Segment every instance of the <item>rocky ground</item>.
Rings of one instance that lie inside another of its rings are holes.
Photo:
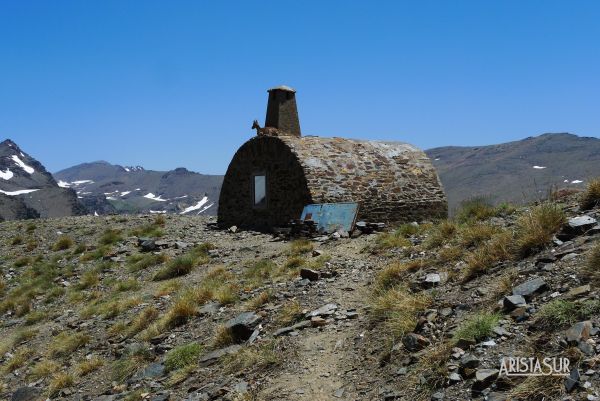
[[[600,232],[597,223],[599,209],[581,211],[576,195],[521,209],[472,205],[452,221],[404,225],[390,232],[347,238],[330,237],[291,241],[259,233],[215,230],[209,217],[161,216],[76,217],[1,223],[0,245],[1,381],[0,398],[18,400],[56,399],[129,400],[374,400],[556,399],[597,400],[600,392],[599,353],[600,303],[597,290],[600,252],[596,249]],[[569,357],[568,377],[509,377],[499,372],[502,357]]]

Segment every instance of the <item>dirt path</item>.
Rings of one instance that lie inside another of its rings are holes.
[[[359,314],[359,318],[336,321],[320,329],[309,329],[299,332],[295,346],[296,357],[284,365],[279,373],[270,376],[262,388],[264,389],[256,398],[260,400],[281,401],[309,400],[314,401],[345,400],[361,400],[356,391],[356,384],[353,379],[355,361],[354,344],[361,335],[361,324],[366,318],[365,309],[368,278],[373,274],[372,263],[366,260],[366,255],[358,253],[357,248],[337,249],[337,255],[349,262],[339,277],[332,282],[328,282],[318,291],[318,295],[314,301],[316,307],[329,303],[338,304],[338,310],[355,309]]]

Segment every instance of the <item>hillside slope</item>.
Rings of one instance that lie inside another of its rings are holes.
[[[589,179],[600,175],[600,139],[563,133],[559,134],[546,134],[517,141],[494,145],[474,147],[443,147],[430,149],[426,151],[437,169],[448,197],[451,211],[457,207],[461,201],[476,196],[486,196],[496,203],[504,201],[523,203],[545,197],[552,188],[582,188]]]
[[[54,174],[60,186],[72,188],[76,191],[82,202],[91,210],[100,214],[104,214],[112,212],[131,213],[171,213],[216,215],[221,184],[223,177],[215,175],[205,175],[189,171],[184,168],[179,168],[169,171],[160,171],[146,170],[140,166],[132,167],[125,167],[101,161],[89,163],[85,163],[62,170]]]

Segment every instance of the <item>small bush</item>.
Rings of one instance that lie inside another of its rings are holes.
[[[170,329],[184,324],[191,318],[197,315],[197,305],[193,298],[189,297],[181,297],[176,300],[165,316],[161,321],[162,326],[166,329]]]
[[[301,305],[297,300],[293,300],[285,303],[280,310],[277,319],[278,324],[282,326],[286,326],[296,322],[300,320],[304,316]]]
[[[84,360],[76,365],[76,370],[77,374],[82,377],[98,369],[104,365],[104,360],[98,357],[94,357]]]
[[[222,325],[221,325],[216,328],[213,340],[212,346],[216,348],[220,348],[228,346],[235,343],[235,340],[232,333],[230,329]]]
[[[247,304],[248,309],[255,310],[259,309],[262,306],[266,304],[270,301],[272,297],[272,293],[269,291],[262,291],[262,292],[255,296],[247,302],[246,306]]]
[[[582,272],[585,279],[597,285],[600,285],[600,243],[597,243],[591,250],[588,256],[586,264],[584,267]]]
[[[189,274],[192,270],[195,264],[194,258],[188,255],[184,255],[176,258],[169,262],[167,266],[156,273],[153,278],[154,281],[160,281],[177,277]]]
[[[496,215],[496,210],[487,197],[474,197],[473,198],[465,200],[461,203],[460,208],[456,215],[456,220],[461,223],[473,221],[483,220],[492,217]]]
[[[48,388],[48,392],[50,397],[54,397],[59,394],[60,390],[73,386],[74,382],[73,376],[67,373],[61,372],[55,374],[52,378]]]
[[[31,233],[35,231],[37,227],[35,223],[29,223],[26,228],[27,233]]]
[[[60,365],[54,361],[45,359],[46,360],[42,360],[32,367],[30,374],[32,379],[37,380],[47,378],[51,376],[60,369]]]
[[[129,336],[133,336],[145,329],[155,320],[159,317],[159,312],[154,306],[149,306],[141,311],[134,319],[130,322],[128,332]]]
[[[559,206],[551,203],[545,203],[531,209],[531,210],[520,217],[517,222],[516,239],[516,244],[518,256],[522,257],[526,257],[544,248],[547,244],[551,242],[552,238],[562,227],[566,223],[566,218],[564,213]]]
[[[463,226],[459,231],[459,244],[465,248],[470,248],[478,246],[491,238],[500,231],[499,227],[488,224],[482,223],[476,223]]]
[[[119,230],[111,229],[106,229],[101,236],[99,241],[101,245],[112,245],[123,240],[121,233]]]
[[[31,259],[28,257],[20,257],[14,262],[14,266],[17,267],[23,267],[28,265],[31,263]]]
[[[380,233],[377,237],[375,241],[375,250],[384,250],[398,248],[408,247],[413,244],[399,231],[390,232]]]
[[[513,240],[512,232],[504,231],[496,235],[472,252],[468,254],[466,258],[467,267],[462,280],[467,281],[484,273],[489,269],[498,263],[503,261],[510,260],[512,256]]]
[[[600,312],[600,301],[596,300],[590,300],[582,302],[574,302],[563,300],[554,300],[542,306],[536,315],[536,325],[543,329],[554,329],[558,327],[566,327],[575,323],[581,320],[587,320]]]
[[[139,281],[133,278],[128,278],[128,279],[120,281],[115,285],[114,290],[118,292],[133,291],[137,290],[141,288]]]
[[[428,236],[424,244],[426,248],[431,249],[439,247],[451,241],[455,236],[458,230],[458,226],[455,222],[448,220],[444,220],[431,228]]]
[[[129,271],[134,272],[146,269],[150,267],[158,265],[165,262],[167,259],[165,255],[161,254],[156,255],[154,254],[135,254],[130,256],[127,260],[127,264]]]
[[[98,272],[95,270],[86,270],[82,275],[80,279],[79,283],[77,283],[76,287],[78,290],[82,290],[90,288],[98,284],[100,280]]]
[[[198,358],[202,352],[203,349],[201,345],[197,343],[190,343],[185,345],[179,346],[175,348],[168,352],[165,358],[165,367],[167,371],[172,371],[184,368],[190,365],[196,364]]]
[[[258,371],[274,367],[280,364],[283,359],[281,354],[280,343],[276,341],[271,341],[266,343],[244,347],[234,354],[225,356],[223,361],[223,365],[227,373],[240,372],[246,370]]]
[[[90,341],[90,337],[82,333],[74,333],[70,334],[67,332],[63,331],[53,338],[55,339],[49,344],[48,351],[50,357],[65,357],[69,355],[76,350],[85,345]]]
[[[304,239],[299,240],[295,240],[290,243],[290,255],[294,256],[298,256],[302,255],[307,254],[313,251],[314,247],[313,243],[311,241]]]
[[[407,274],[417,271],[425,266],[425,259],[415,259],[407,262],[395,262],[389,265],[376,275],[376,287],[379,289],[384,290],[395,286],[405,282]]]
[[[580,203],[580,208],[583,210],[588,210],[594,208],[600,204],[600,178],[596,178],[598,179],[591,180],[588,184],[586,191],[582,196]]]
[[[383,323],[385,332],[391,336],[392,340],[396,340],[413,330],[417,322],[418,315],[431,304],[431,300],[425,293],[419,293],[413,294],[405,286],[396,286],[388,289],[377,289],[374,293],[371,302],[373,318]]]
[[[16,245],[20,245],[24,243],[24,240],[22,236],[18,235],[14,237],[13,237],[11,241],[11,245],[16,246]]]
[[[64,235],[61,235],[55,243],[52,248],[53,251],[60,251],[68,249],[72,246],[73,246],[74,242],[72,238],[68,236]]]
[[[478,313],[465,320],[456,331],[453,338],[456,342],[460,339],[471,340],[478,342],[486,338],[492,334],[493,329],[498,323],[501,316],[493,313]]]
[[[23,366],[29,359],[33,354],[33,350],[27,347],[21,347],[16,351],[10,359],[5,363],[4,368],[5,373],[10,373],[19,368]]]
[[[284,269],[289,270],[293,269],[297,269],[302,266],[307,262],[304,258],[298,256],[294,256],[289,258],[288,258],[284,264]]]

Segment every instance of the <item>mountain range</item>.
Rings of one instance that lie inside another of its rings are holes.
[[[529,137],[522,140],[487,146],[461,147],[453,146],[435,148],[425,151],[437,169],[448,198],[451,213],[465,200],[475,197],[486,197],[491,203],[509,202],[520,204],[547,197],[551,190],[562,188],[583,189],[589,179],[600,176],[600,138],[582,137],[567,133],[550,133],[534,137]]]
[[[0,142],[0,220],[6,220],[41,217],[54,217],[85,214],[148,213],[192,214],[216,215],[223,176],[198,174],[181,167],[170,171],[147,170],[140,166],[121,166],[102,161],[81,164],[50,174],[42,164],[26,153],[10,140]],[[547,197],[551,190],[561,188],[582,189],[591,178],[600,176],[600,139],[557,132],[501,144],[484,146],[452,146],[435,148],[425,151],[437,169],[448,198],[451,215],[465,200],[475,197],[483,197],[494,203],[508,202],[520,204]]]
[[[115,165],[102,161],[77,165],[60,171],[54,174],[60,187],[74,189],[79,199],[91,213],[103,214],[112,213],[167,213],[216,215],[220,190],[223,177],[218,175],[204,175],[180,167],[170,171],[159,171],[147,170],[140,166],[131,167]]]

